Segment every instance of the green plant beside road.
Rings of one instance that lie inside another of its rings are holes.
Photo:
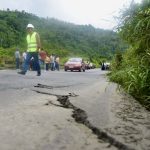
[[[150,110],[150,41],[150,29],[150,10],[149,5],[150,7],[150,1],[148,0],[143,0],[141,4],[136,4],[132,3],[132,5],[126,10],[122,13],[121,20],[122,24],[118,27],[118,31],[122,39],[126,41],[130,46],[124,54],[122,54],[122,59],[119,61],[117,54],[112,64],[112,71],[110,75],[110,79],[120,84],[126,91],[137,99],[142,104],[149,110]]]

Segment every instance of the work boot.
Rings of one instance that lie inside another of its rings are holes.
[[[37,74],[37,76],[40,76],[41,75],[41,71],[38,71]]]
[[[24,71],[20,71],[19,73],[18,71],[18,74],[25,75],[25,72]]]

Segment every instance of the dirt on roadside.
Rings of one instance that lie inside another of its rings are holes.
[[[117,85],[113,84],[112,83],[106,91],[110,93],[111,93],[110,105],[111,109],[111,123],[109,127],[105,128],[105,132],[106,131],[112,136],[116,138],[117,140],[122,142],[123,143],[136,150],[150,150],[150,112],[148,111],[137,102],[134,98],[127,94],[122,90],[117,88]]]

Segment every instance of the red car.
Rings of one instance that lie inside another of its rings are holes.
[[[64,68],[65,71],[71,70],[69,71],[75,71],[76,70],[80,72],[82,71],[85,72],[85,63],[84,63],[82,58],[71,58],[65,63]]]

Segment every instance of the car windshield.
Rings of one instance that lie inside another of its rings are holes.
[[[80,58],[73,58],[69,59],[69,62],[81,62],[83,60]]]

